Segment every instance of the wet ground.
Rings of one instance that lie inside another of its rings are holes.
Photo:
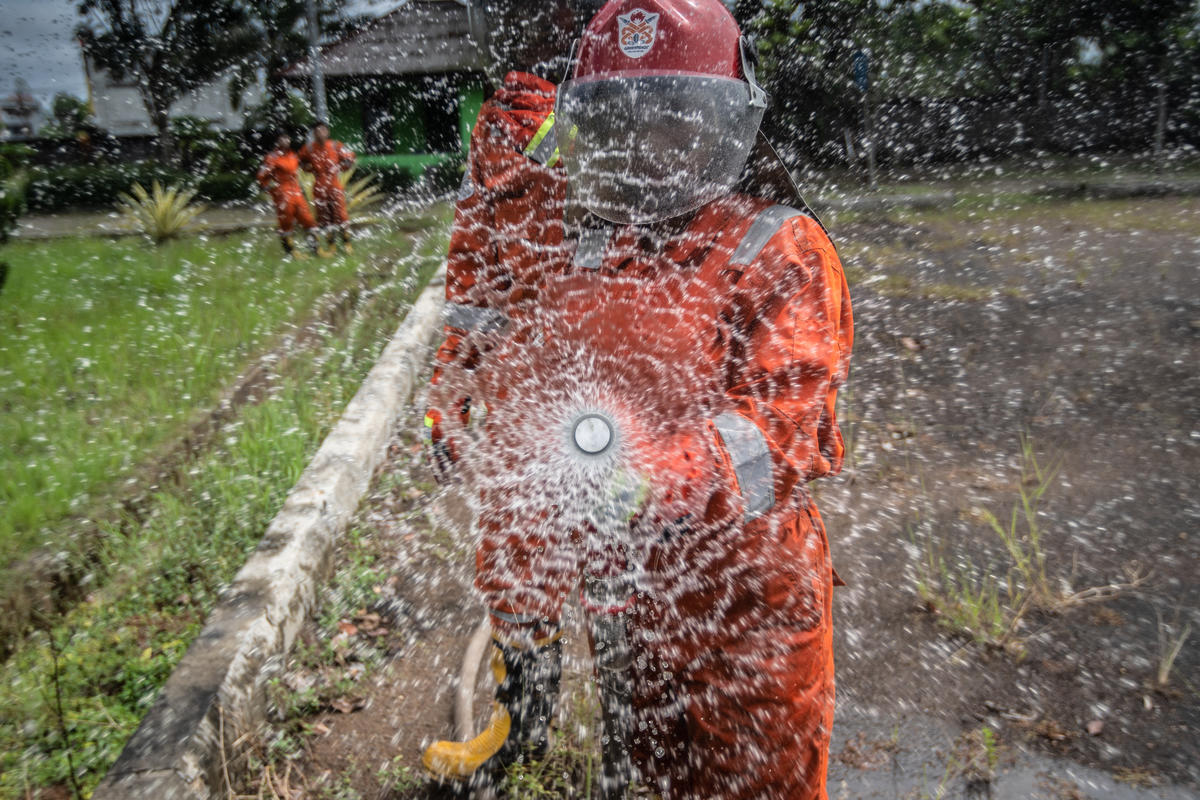
[[[838,705],[829,784],[831,798],[1195,798],[1200,784],[1200,489],[1200,204],[1193,199],[1061,202],[829,219],[851,282],[858,330],[851,381],[840,402],[850,455],[843,473],[817,490],[838,570],[849,585],[837,592],[835,610]],[[283,684],[310,690],[314,683],[340,687],[289,717],[295,756],[267,776],[279,796],[431,797],[446,793],[424,783],[417,760],[426,741],[451,735],[452,701],[463,650],[481,614],[469,591],[473,560],[460,504],[432,490],[415,435],[419,417],[411,411],[373,494],[360,513],[360,536],[346,546],[324,617],[304,633],[301,652],[335,653],[320,663],[297,656]],[[950,621],[953,580],[996,581],[999,607],[1025,581],[991,518],[1029,554],[1035,533],[1045,591],[1038,601],[999,611],[1000,632],[971,636]],[[575,696],[586,686],[586,651],[573,636]],[[567,734],[587,723],[579,702],[569,701],[559,722]]]

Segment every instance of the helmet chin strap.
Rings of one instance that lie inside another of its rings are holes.
[[[579,37],[572,40],[568,54],[563,77],[560,84],[573,79],[577,64],[576,59],[577,53],[581,40]]]
[[[749,87],[750,94],[749,106],[766,109],[767,105],[767,94],[757,82],[754,67],[756,58],[750,49],[753,45],[746,36],[739,36],[739,49],[743,74]]]

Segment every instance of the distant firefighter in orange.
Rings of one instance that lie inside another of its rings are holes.
[[[319,122],[312,129],[312,140],[301,148],[299,155],[303,168],[315,176],[313,195],[317,222],[327,236],[331,247],[339,236],[346,252],[351,252],[348,216],[345,191],[339,174],[354,164],[356,154],[341,142],[331,139],[327,123]]]
[[[277,215],[279,236],[285,252],[300,259],[304,255],[295,251],[291,233],[297,221],[305,230],[308,243],[314,253],[321,253],[315,231],[316,223],[298,180],[300,160],[292,146],[290,136],[284,131],[277,136],[275,149],[268,153],[258,171],[256,176],[260,185],[270,193]]]

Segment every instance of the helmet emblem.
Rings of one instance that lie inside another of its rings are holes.
[[[657,24],[660,15],[647,12],[641,9],[636,9],[626,15],[618,15],[618,43],[621,50],[625,55],[635,59],[641,57],[651,49],[656,40]]]

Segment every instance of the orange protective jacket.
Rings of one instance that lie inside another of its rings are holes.
[[[298,173],[300,165],[300,160],[296,152],[291,150],[285,151],[276,149],[267,154],[257,173],[256,177],[260,185],[271,193],[273,197],[296,194],[303,197],[303,193],[298,181]]]
[[[332,186],[341,187],[339,174],[355,162],[355,153],[340,141],[326,140],[322,145],[312,142],[305,143],[298,152],[303,168],[315,175],[315,186]]]

